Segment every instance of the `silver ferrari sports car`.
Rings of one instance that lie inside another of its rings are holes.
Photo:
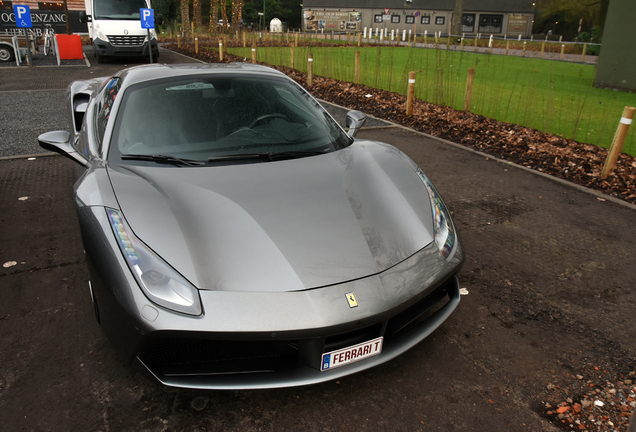
[[[128,361],[152,380],[174,387],[217,389],[246,389],[305,385],[335,379],[389,361],[424,339],[443,323],[460,302],[457,274],[465,256],[447,207],[429,178],[408,156],[390,145],[353,138],[367,117],[359,111],[350,111],[345,132],[311,95],[284,74],[263,66],[244,64],[217,65],[151,65],[125,69],[112,77],[71,83],[68,93],[70,131],[47,132],[38,138],[41,146],[69,157],[81,166],[74,196],[90,274],[89,286],[97,320]]]

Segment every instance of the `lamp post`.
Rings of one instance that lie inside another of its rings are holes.
[[[258,12],[259,18],[259,43],[263,44],[262,43],[262,22],[264,14],[265,13]]]

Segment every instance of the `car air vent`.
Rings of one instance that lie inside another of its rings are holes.
[[[129,46],[142,45],[146,36],[135,36],[113,35],[108,35],[108,39],[109,39],[112,45],[121,46]]]

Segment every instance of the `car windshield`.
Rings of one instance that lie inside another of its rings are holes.
[[[147,6],[144,0],[94,0],[94,19],[104,19],[127,20],[140,20],[140,8],[146,8]]]
[[[299,86],[285,78],[266,77],[249,74],[223,75],[216,74],[173,78],[134,85],[125,90],[112,135],[108,159],[131,163],[181,163],[176,159],[186,160],[190,166],[200,166],[190,162],[241,163],[252,161],[267,161],[326,153],[347,146],[352,141],[318,103]]]

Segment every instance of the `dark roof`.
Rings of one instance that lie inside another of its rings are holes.
[[[367,9],[371,8],[378,9],[386,8],[397,9],[428,10],[454,10],[455,0],[414,0],[410,3],[407,3],[403,0],[323,0],[304,0],[303,7],[311,9],[319,9],[323,8],[351,10],[352,9]],[[464,11],[491,12],[504,12],[533,13],[533,0],[465,0],[464,5]]]

